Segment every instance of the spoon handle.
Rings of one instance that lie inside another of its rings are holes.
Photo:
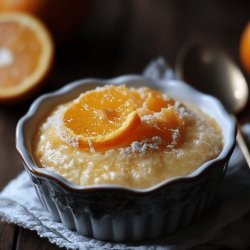
[[[241,129],[240,125],[237,123],[238,130],[237,133],[237,141],[243,155],[246,161],[249,168],[250,170],[250,155],[249,150],[245,141],[244,136]]]

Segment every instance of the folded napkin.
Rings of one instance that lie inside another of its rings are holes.
[[[53,221],[49,215],[42,206],[36,194],[28,175],[24,171],[15,179],[10,182],[0,193],[0,215],[1,219],[9,223],[13,223],[25,228],[36,231],[40,237],[47,237],[49,241],[67,249],[135,249],[165,249],[169,250],[186,249],[217,249],[221,247],[229,247],[235,249],[244,249],[250,246],[250,172],[238,147],[236,147],[229,164],[228,170],[220,188],[217,197],[210,210],[203,217],[190,227],[184,230],[157,240],[144,242],[133,244],[122,244],[100,241],[82,236],[76,232],[68,230],[60,223]],[[167,68],[164,60],[160,59],[149,64],[144,73],[145,76],[157,79],[166,79],[175,78],[173,72]],[[247,136],[250,144],[250,124],[243,126],[243,130]]]

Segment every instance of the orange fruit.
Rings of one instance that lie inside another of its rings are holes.
[[[7,13],[3,14],[0,14],[0,91],[0,101],[16,101],[23,98],[30,93],[39,87],[50,70],[52,65],[54,49],[51,37],[45,26],[37,19],[29,15],[21,13]]]
[[[136,105],[131,99],[127,89],[123,86],[106,86],[106,87],[87,92],[79,97],[65,112],[63,116],[63,120],[66,127],[66,131],[71,138],[77,138],[80,148],[88,148],[93,146],[96,149],[101,149],[116,145],[131,135],[133,131],[140,123],[140,118],[136,110]]]
[[[180,134],[175,134],[184,132],[185,124],[174,107],[175,101],[172,99],[168,99],[158,92],[149,88],[142,88],[138,90],[131,88],[130,89],[123,86],[105,86],[105,87],[86,92],[70,104],[66,109],[63,115],[63,124],[65,133],[63,136],[69,143],[71,142],[83,149],[93,149],[100,150],[117,147],[128,147],[132,142],[136,141],[140,142],[146,140],[150,143],[157,136],[164,140],[162,147],[172,144],[177,146],[181,139]]]
[[[157,136],[161,137],[164,141],[166,146],[173,143],[173,139],[175,130],[179,130],[181,134],[184,131],[185,127],[184,121],[180,118],[174,107],[175,103],[175,100],[171,98],[167,98],[163,93],[157,91],[150,88],[144,88],[139,91],[135,89],[130,89],[131,98],[137,106],[137,110],[141,118],[142,118],[141,123],[130,137],[127,137],[127,141],[122,144],[129,144],[133,141],[141,141],[147,138],[150,142],[150,138]],[[178,145],[181,141],[181,136],[175,141],[175,145]]]
[[[86,18],[88,16],[90,4],[88,0],[32,0],[0,0],[0,12],[5,12],[16,11],[25,12],[37,17],[43,21],[47,25],[54,36],[57,40],[64,40],[70,36],[82,23]]]
[[[136,104],[138,109],[143,108],[144,110],[143,112],[149,113],[156,112],[160,112],[162,108],[168,107],[170,105],[174,105],[174,101],[175,100],[171,99],[164,98],[163,94],[157,91],[147,87],[143,88],[138,92],[136,89],[130,89],[129,94],[130,92],[131,98]]]
[[[240,47],[240,56],[241,62],[245,70],[249,73],[250,73],[250,22],[248,22],[243,31],[242,36],[241,34]]]
[[[160,112],[162,108],[165,108],[169,106],[174,104],[174,100],[172,99],[165,99],[162,94],[156,91],[150,90],[148,94],[148,96],[146,100],[146,105],[148,109],[154,112]]]
[[[164,141],[165,145],[169,145],[169,144],[173,143],[173,135],[175,132],[175,130],[179,130],[180,134],[184,131],[185,127],[185,125],[184,121],[180,118],[178,114],[175,110],[173,106],[170,106],[166,108],[162,108],[160,112],[156,112],[158,114],[150,118],[150,123],[146,120],[142,120],[141,124],[131,137],[128,139],[131,141],[141,141],[146,138],[150,139],[156,136],[158,136],[165,140]],[[177,141],[176,139],[175,145],[177,145],[180,141],[181,143],[181,137],[179,137]]]

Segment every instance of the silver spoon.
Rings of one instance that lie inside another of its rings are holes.
[[[177,57],[176,66],[176,75],[189,83],[197,89],[201,91],[217,97],[224,105],[227,110],[231,113],[236,114],[243,110],[247,103],[249,94],[248,85],[241,71],[225,53],[221,50],[219,48],[199,43],[191,43],[182,48]],[[250,155],[247,147],[239,124],[237,123],[238,127],[237,140],[239,146],[245,158],[249,168],[250,168]]]

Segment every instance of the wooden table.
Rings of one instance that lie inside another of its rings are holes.
[[[240,65],[238,57],[238,48],[240,35],[244,26],[249,19],[250,1],[246,0],[231,1],[219,0],[192,0],[188,1],[176,0],[125,0],[110,0],[102,1],[94,0],[92,4],[92,10],[88,20],[83,26],[81,32],[66,44],[57,46],[56,60],[54,69],[51,76],[42,92],[53,90],[73,80],[90,77],[108,78],[123,74],[134,73],[140,73],[149,61],[160,55],[164,57],[173,68],[176,55],[181,46],[190,39],[199,38],[210,40],[219,45]],[[23,169],[15,148],[15,129],[18,119],[26,112],[32,100],[28,100],[24,103],[10,106],[0,105],[0,136],[1,140],[0,149],[0,190]],[[36,233],[0,221],[0,250],[15,249],[59,249],[46,240],[39,238]],[[247,108],[239,117],[241,124],[250,120],[249,103]]]

